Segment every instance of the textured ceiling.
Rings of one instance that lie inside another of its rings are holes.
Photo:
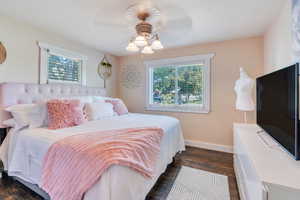
[[[77,41],[91,47],[116,55],[125,55],[129,53],[125,51],[126,45],[134,33],[133,23],[126,19],[126,9],[131,5],[142,1],[124,0],[22,0],[0,0],[0,14],[9,16],[41,28],[61,35],[71,40]],[[189,45],[199,43],[219,41],[252,36],[260,35],[264,33],[269,25],[275,18],[278,14],[285,0],[180,0],[149,0],[146,2],[159,8],[162,14],[162,18],[166,24],[159,31],[162,42],[166,48]]]

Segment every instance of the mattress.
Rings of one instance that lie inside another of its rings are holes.
[[[79,126],[56,130],[51,130],[44,128],[27,129],[19,131],[11,131],[1,147],[0,151],[0,155],[5,167],[8,171],[8,176],[15,176],[30,183],[39,185],[41,180],[43,159],[51,145],[57,141],[68,136],[79,134],[86,132],[102,131],[116,129],[129,128],[146,127],[153,126],[162,128],[165,132],[161,144],[161,150],[157,160],[154,179],[146,178],[132,169],[124,166],[114,165],[107,170],[101,177],[97,183],[84,195],[84,200],[93,200],[97,199],[110,200],[144,200],[146,196],[162,173],[166,170],[167,165],[172,162],[172,158],[179,152],[185,150],[183,137],[179,121],[175,118],[159,115],[131,114],[120,116],[116,116],[95,121],[89,121]]]

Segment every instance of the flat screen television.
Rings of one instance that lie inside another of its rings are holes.
[[[298,161],[300,157],[300,151],[299,144],[300,146],[299,127],[299,80],[299,63],[291,66],[287,67],[261,77],[257,78],[256,82],[257,90],[256,88],[257,104],[257,124],[266,132],[270,135],[292,155]]]

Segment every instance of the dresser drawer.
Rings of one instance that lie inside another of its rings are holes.
[[[237,174],[237,178],[239,183],[239,187],[243,188],[239,188],[242,194],[241,195],[242,200],[267,200],[267,191],[266,189],[260,180],[258,175],[256,173],[255,168],[254,168],[251,160],[247,154],[242,142],[239,137],[238,133],[234,133],[234,159],[235,171]]]

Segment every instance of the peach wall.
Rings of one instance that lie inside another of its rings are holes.
[[[262,74],[263,68],[263,37],[254,37],[252,38],[242,39],[206,44],[201,44],[187,47],[164,50],[150,56],[136,55],[121,57],[120,60],[119,79],[121,80],[123,68],[130,65],[136,66],[137,70],[141,72],[142,82],[140,87],[132,89],[128,89],[123,86],[121,81],[119,82],[119,97],[123,98],[128,107],[131,112],[151,113],[169,115],[178,118],[181,122],[183,129],[185,139],[215,144],[230,146],[232,145],[232,126],[233,122],[243,122],[243,114],[235,109],[235,100],[234,85],[239,76],[239,67],[243,66],[250,76],[254,78]],[[159,59],[202,54],[208,53],[215,53],[216,55],[212,61],[211,76],[211,112],[207,114],[177,113],[171,112],[153,112],[145,111],[146,99],[145,100],[146,92],[146,70],[143,61],[154,59]],[[248,114],[249,121],[254,123],[255,119],[254,112]]]
[[[279,15],[269,27],[267,31],[264,36],[264,72],[267,73],[277,70],[283,67],[286,67],[292,64],[292,53],[293,55],[292,48],[292,13],[291,9],[292,5],[291,0],[287,0]]]
[[[103,53],[97,50],[85,46],[75,41],[71,41],[66,38],[60,36],[52,33],[50,33],[22,22],[0,15],[0,40],[5,46],[7,50],[7,58],[5,62],[0,65],[0,82],[21,82],[38,83],[39,77],[39,67],[38,63],[39,55],[39,49],[36,41],[38,41],[76,52],[78,52],[88,57],[87,66],[87,86],[103,87],[103,80],[97,75],[97,64],[102,60]],[[118,63],[118,58],[113,56],[108,56],[113,65],[113,75],[109,80],[107,84],[108,88],[107,89],[109,95],[116,96],[116,84],[117,80],[116,78]]]

